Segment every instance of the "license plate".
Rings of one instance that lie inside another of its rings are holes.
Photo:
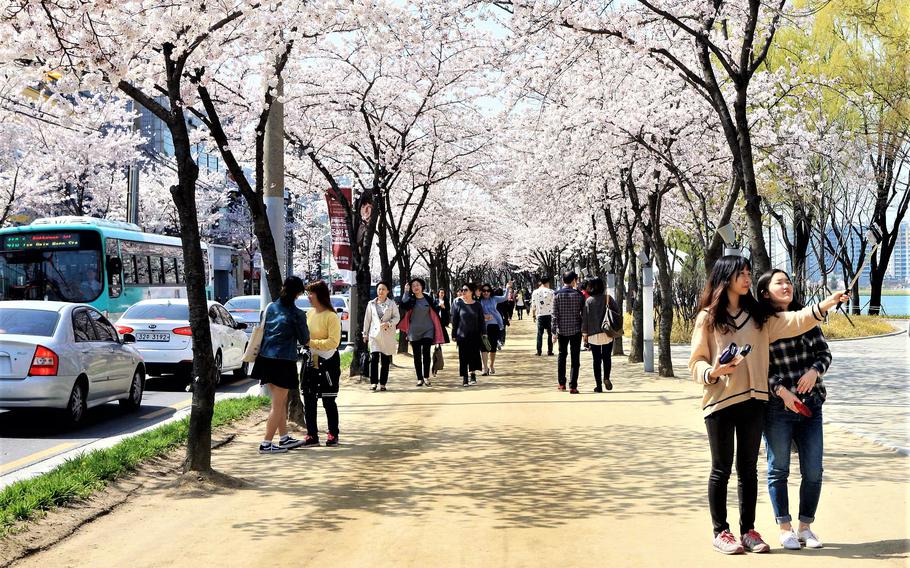
[[[136,333],[136,341],[161,342],[166,342],[170,341],[171,333]]]

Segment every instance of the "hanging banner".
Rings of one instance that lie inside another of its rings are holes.
[[[332,253],[339,270],[352,270],[352,252],[350,238],[347,225],[345,208],[342,203],[335,198],[331,189],[326,194],[332,241]],[[353,192],[350,187],[341,187],[342,194],[350,205]]]

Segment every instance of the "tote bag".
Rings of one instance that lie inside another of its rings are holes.
[[[252,330],[249,342],[248,342],[242,361],[246,363],[254,363],[259,354],[264,334],[264,329],[265,311],[263,311],[259,325]]]

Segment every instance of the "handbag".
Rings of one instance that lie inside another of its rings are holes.
[[[252,330],[250,338],[243,356],[242,361],[246,363],[254,363],[259,354],[264,334],[265,311],[263,311],[259,325]]]
[[[434,351],[433,356],[432,367],[432,371],[434,374],[444,369],[444,359],[441,347],[437,346]]]
[[[483,348],[484,351],[488,352],[492,351],[492,346],[491,344],[488,336],[484,334],[485,335],[481,335],[481,341]]]

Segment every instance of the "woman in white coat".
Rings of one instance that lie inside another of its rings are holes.
[[[371,353],[370,372],[371,391],[376,391],[378,387],[382,391],[386,391],[390,366],[393,354],[397,351],[396,327],[400,319],[400,313],[396,302],[388,298],[390,288],[386,282],[379,282],[377,286],[377,298],[369,302],[365,315],[363,338]]]

